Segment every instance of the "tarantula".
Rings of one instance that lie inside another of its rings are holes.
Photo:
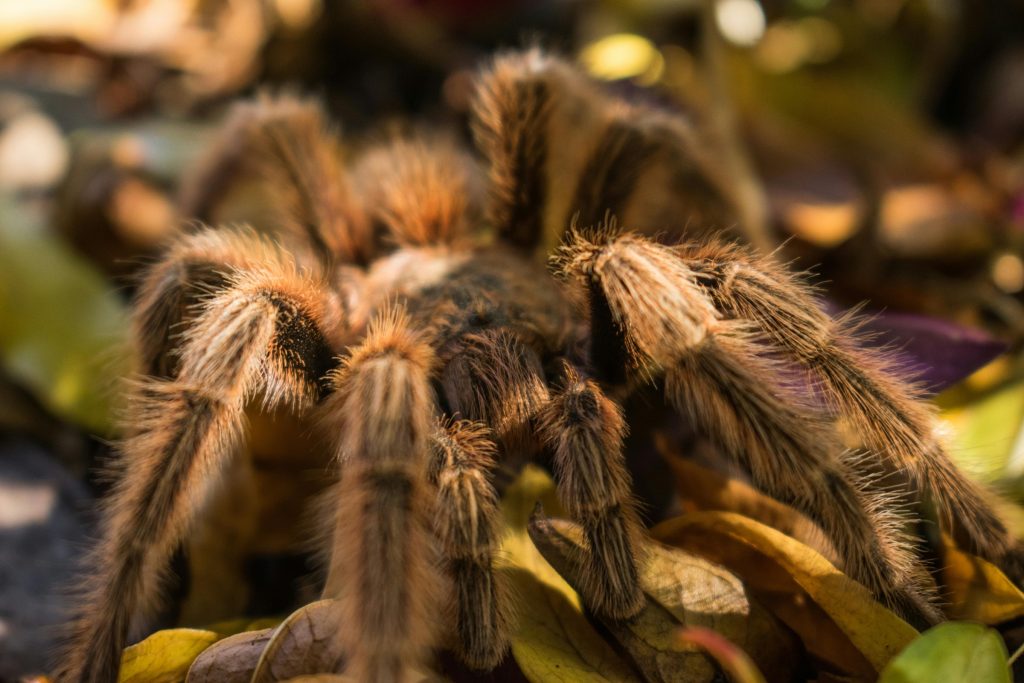
[[[159,575],[202,511],[209,492],[240,445],[247,401],[314,414],[335,442],[340,474],[332,500],[325,595],[339,598],[347,672],[360,681],[400,681],[421,664],[447,628],[456,651],[471,668],[492,669],[508,650],[511,625],[509,596],[495,562],[501,529],[492,472],[496,460],[550,455],[560,495],[588,541],[582,600],[596,615],[627,620],[641,608],[639,523],[626,462],[622,401],[640,386],[660,386],[668,405],[683,413],[746,468],[756,486],[806,513],[828,535],[846,572],[916,625],[940,621],[934,593],[887,489],[864,471],[899,470],[962,545],[1021,579],[1020,547],[971,481],[958,471],[933,435],[930,411],[892,373],[886,358],[857,345],[854,319],[830,319],[805,283],[766,256],[713,241],[676,242],[615,229],[605,216],[620,216],[647,232],[694,220],[725,220],[729,202],[682,123],[668,115],[613,98],[559,59],[532,50],[500,56],[480,74],[472,107],[473,135],[487,172],[449,142],[410,136],[368,149],[347,174],[339,160],[337,139],[314,104],[287,97],[265,97],[238,107],[184,194],[188,213],[208,219],[238,174],[258,169],[281,212],[271,238],[245,229],[196,229],[181,238],[145,276],[136,305],[135,335],[146,375],[134,385],[116,485],[105,507],[105,531],[59,681],[113,682],[131,624],[154,607]],[[836,425],[840,419],[851,425],[869,455],[847,458]],[[535,257],[550,251],[552,276]],[[446,610],[437,596],[450,589]],[[792,381],[802,367],[809,380]]]

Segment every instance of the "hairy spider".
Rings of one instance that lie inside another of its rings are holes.
[[[134,329],[146,376],[134,385],[116,487],[106,503],[104,534],[59,680],[104,683],[115,680],[130,626],[154,607],[159,575],[196,521],[214,484],[241,445],[246,402],[315,413],[335,443],[341,474],[332,500],[325,595],[339,598],[347,672],[360,681],[405,681],[449,628],[452,646],[469,666],[487,670],[502,660],[510,639],[510,597],[494,564],[501,531],[491,472],[497,455],[515,460],[549,453],[561,497],[588,539],[583,601],[595,614],[627,620],[640,609],[638,522],[623,447],[623,398],[653,379],[671,406],[684,413],[748,470],[755,485],[809,515],[832,540],[844,571],[917,625],[941,620],[930,584],[887,489],[864,470],[900,470],[963,546],[1021,579],[1020,549],[977,487],[957,470],[933,435],[930,411],[891,373],[885,358],[856,344],[855,321],[825,315],[808,287],[768,257],[712,241],[673,244],[610,228],[605,215],[618,216],[647,232],[685,221],[726,221],[729,210],[681,122],[610,97],[560,60],[534,50],[500,56],[481,74],[472,108],[474,137],[488,171],[448,142],[412,137],[369,148],[347,173],[339,161],[338,142],[315,105],[282,96],[239,106],[183,196],[189,214],[208,220],[238,174],[258,169],[281,212],[271,238],[243,229],[197,230],[181,238],[148,273],[139,292]],[[845,456],[836,421],[852,424],[869,453],[855,461]],[[535,257],[551,251],[552,276]],[[569,230],[573,217],[597,230]],[[791,381],[798,368],[806,370],[809,382]]]

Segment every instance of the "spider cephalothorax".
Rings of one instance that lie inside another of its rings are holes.
[[[588,541],[583,601],[597,614],[626,620],[640,609],[638,534],[623,443],[626,426],[620,403],[635,387],[653,378],[666,399],[748,470],[755,485],[806,513],[828,535],[846,572],[917,624],[938,620],[929,581],[888,502],[892,492],[861,472],[861,462],[903,471],[916,494],[930,499],[961,544],[1020,578],[1017,544],[974,485],[957,471],[931,433],[929,413],[909,389],[890,375],[884,359],[857,346],[850,322],[824,315],[805,285],[766,257],[712,242],[667,244],[641,234],[728,216],[724,192],[708,183],[677,121],[606,97],[564,63],[534,51],[500,57],[481,75],[473,111],[475,139],[486,169],[448,143],[402,139],[367,151],[345,172],[317,107],[285,97],[240,106],[185,193],[186,211],[208,220],[235,176],[259,170],[281,211],[268,238],[240,229],[200,230],[181,238],[147,274],[137,302],[136,337],[146,376],[134,387],[118,483],[106,506],[105,531],[60,681],[112,682],[131,623],[152,607],[158,575],[199,515],[208,492],[239,446],[247,401],[316,414],[335,444],[341,477],[331,498],[325,595],[340,598],[347,671],[360,681],[397,681],[426,659],[443,631],[467,665],[493,668],[509,647],[509,599],[494,563],[500,532],[492,470],[496,457],[516,461],[543,452],[551,458],[559,493]],[[839,416],[854,426],[869,455],[847,459],[834,423]],[[640,233],[608,228],[607,215],[620,217]],[[437,600],[445,584],[452,589],[444,610]],[[569,230],[573,217],[598,229]],[[799,367],[809,373],[807,383],[791,381]],[[552,251],[549,269],[534,256]]]

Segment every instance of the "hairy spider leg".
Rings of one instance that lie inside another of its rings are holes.
[[[260,391],[268,405],[284,405],[300,410],[311,405],[321,391],[320,379],[328,370],[332,353],[320,331],[321,299],[309,296],[317,287],[286,268],[275,269],[271,260],[262,270],[236,273],[229,288],[209,301],[185,336],[180,370],[175,380],[142,379],[132,390],[130,437],[119,446],[115,489],[104,504],[103,537],[91,559],[93,568],[77,618],[72,625],[71,642],[56,680],[71,683],[107,683],[117,679],[122,651],[134,618],[151,612],[158,595],[158,580],[172,552],[180,544],[224,466],[235,453],[243,428],[243,408],[246,401]]]
[[[676,408],[690,415],[725,451],[746,465],[756,486],[800,510],[820,525],[835,545],[848,574],[868,587],[878,598],[918,624],[933,623],[941,619],[915,565],[912,547],[887,509],[888,500],[873,499],[871,491],[856,482],[853,472],[842,464],[837,436],[807,402],[778,382],[779,368],[759,354],[747,327],[721,319],[677,254],[672,249],[631,234],[598,233],[590,239],[577,231],[558,255],[557,264],[563,273],[592,282],[610,312],[606,319],[621,327],[632,362],[643,371],[665,373],[667,399]]]
[[[470,667],[480,670],[490,670],[498,665],[509,649],[513,619],[512,599],[506,575],[498,571],[496,565],[502,534],[502,520],[497,494],[492,481],[497,446],[492,439],[488,428],[480,422],[445,420],[439,424],[433,435],[430,480],[436,490],[437,501],[434,531],[439,542],[443,568],[451,584],[453,597],[445,611],[454,627],[452,647]]]
[[[823,311],[810,286],[769,257],[756,255],[749,250],[717,243],[680,247],[678,252],[724,316],[755,322],[767,338],[814,374],[837,413],[850,419],[872,455],[885,459],[893,470],[907,474],[915,491],[931,498],[939,509],[942,523],[966,549],[1000,566],[1019,585],[1024,579],[1024,552],[986,498],[993,496],[957,469],[934,432],[934,416],[910,383],[895,379],[899,374],[890,353],[864,347],[859,341],[858,320],[854,315],[834,319]]]

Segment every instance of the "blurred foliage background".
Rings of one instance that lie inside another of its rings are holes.
[[[675,111],[712,144],[739,210],[739,223],[721,228],[814,272],[836,312],[866,300],[875,313],[870,329],[903,356],[941,409],[941,422],[961,463],[1011,500],[1024,501],[1024,5],[1014,0],[557,0],[363,0],[0,0],[0,466],[0,680],[44,670],[63,599],[59,591],[92,524],[92,500],[105,486],[93,473],[114,434],[118,381],[132,369],[126,338],[127,309],[137,274],[180,225],[176,197],[181,181],[232,101],[264,87],[286,87],[320,96],[351,140],[414,122],[466,132],[467,103],[474,72],[496,49],[537,44],[566,55],[617,92]]]

